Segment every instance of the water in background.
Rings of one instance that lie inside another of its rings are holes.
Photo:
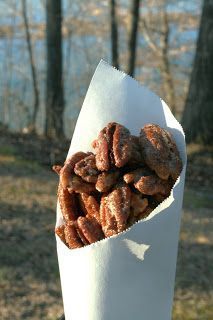
[[[66,135],[69,137],[72,133],[79,112],[92,75],[101,58],[110,62],[110,44],[108,18],[108,1],[103,1],[99,4],[94,1],[88,1],[88,8],[83,4],[79,10],[79,1],[68,1],[64,2],[64,20],[69,19],[74,22],[71,33],[64,37],[63,46],[64,86],[66,107],[64,115]],[[9,37],[0,32],[0,121],[8,125],[11,130],[21,130],[28,125],[32,113],[33,95],[31,72],[26,42],[24,35],[24,31],[16,27],[23,23],[21,15],[15,15],[11,8],[4,3],[0,3],[0,16],[1,20],[0,27],[12,26],[13,37]],[[40,97],[40,104],[37,122],[38,130],[42,134],[45,120],[45,69],[46,50],[44,38],[45,34],[43,25],[45,21],[45,11],[41,1],[35,1],[28,2],[30,23],[42,25],[39,30],[31,28],[34,56],[39,85]],[[194,48],[170,58],[173,72],[179,83],[176,87],[176,95],[182,94],[183,89],[182,85],[188,78],[194,54]],[[157,69],[144,63],[136,68],[136,78],[155,91],[159,92],[161,78]],[[175,23],[170,23],[170,42],[172,47],[174,38],[178,46],[191,42],[196,43],[197,29],[193,27],[181,32]],[[167,12],[187,12],[199,14],[201,1],[170,1]],[[125,53],[127,48],[126,43],[125,29],[120,26],[120,54]],[[143,35],[139,32],[138,47],[149,53],[149,49]],[[80,19],[85,20],[91,28],[83,30],[76,20],[76,15]],[[124,16],[128,13],[128,1],[120,1]],[[20,3],[12,1],[15,9],[20,10]],[[125,70],[124,62],[120,69]]]

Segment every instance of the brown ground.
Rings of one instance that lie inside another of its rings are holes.
[[[50,163],[64,159],[68,145],[67,140],[63,144],[48,142],[41,138],[25,136],[21,135],[17,136],[5,133],[0,139],[0,175],[1,179],[0,200],[0,239],[1,243],[0,252],[0,319],[4,320],[19,319],[29,319],[36,320],[40,319],[51,320],[56,319],[63,313],[54,236],[53,232],[55,220],[55,214],[57,178],[49,169]],[[213,263],[212,238],[211,234],[213,217],[212,216],[212,189],[213,170],[212,149],[194,145],[189,147],[189,162],[184,202],[184,211],[181,228],[176,280],[175,297],[173,312],[173,320],[209,320],[213,319],[212,267]],[[33,157],[37,161],[32,161]]]

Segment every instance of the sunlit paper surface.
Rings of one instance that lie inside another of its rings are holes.
[[[147,123],[154,123],[169,130],[174,137],[184,164],[184,168],[173,189],[170,197],[154,210],[149,217],[133,226],[127,231],[119,235],[80,249],[69,250],[57,236],[57,248],[62,290],[64,309],[66,320],[170,320],[172,307],[178,242],[185,174],[186,158],[184,134],[180,125],[174,117],[165,102],[147,88],[142,86],[129,76],[115,69],[101,60],[94,74],[89,87],[78,119],[68,155],[78,151],[92,151],[91,143],[97,136],[100,130],[110,121],[116,121],[126,126],[133,134],[138,135],[141,127]],[[61,213],[58,205],[56,226],[62,223]]]

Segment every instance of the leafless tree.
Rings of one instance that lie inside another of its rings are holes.
[[[168,18],[168,15],[165,9],[162,13],[162,28],[160,40],[160,44],[162,52],[161,57],[161,66],[160,68],[162,73],[164,84],[164,92],[166,93],[167,101],[168,99],[168,104],[173,112],[174,114],[176,111],[176,106],[175,91],[174,86],[169,57],[169,42],[170,30]]]
[[[33,84],[34,96],[34,102],[32,118],[29,125],[29,130],[31,131],[35,131],[36,129],[36,118],[38,113],[39,105],[39,91],[38,87],[37,76],[34,59],[32,45],[31,37],[29,28],[29,24],[27,15],[27,11],[26,0],[22,0],[22,11],[24,23],[25,30],[26,36],[27,46],[29,54],[30,63],[32,79]]]
[[[162,81],[162,85],[165,98],[166,96],[166,101],[170,107],[174,114],[176,111],[176,101],[175,92],[172,73],[171,70],[171,66],[169,57],[170,43],[169,45],[170,32],[170,28],[169,23],[168,14],[165,7],[165,3],[163,3],[159,9],[157,26],[156,23],[156,19],[154,19],[155,23],[153,23],[153,19],[152,14],[147,14],[147,18],[141,18],[142,26],[142,31],[145,39],[149,47],[158,61],[158,65],[161,72]]]
[[[46,0],[46,34],[47,56],[47,63],[46,86],[46,123],[45,132],[48,137],[55,138],[59,138],[64,136],[64,129],[63,120],[64,106],[63,79],[62,75],[63,71],[62,56],[62,5],[61,0]]]
[[[191,78],[189,89],[182,121],[186,134],[186,138],[188,142],[201,142],[201,143],[213,145],[213,62],[213,0],[204,0],[203,8],[198,39],[197,42],[197,47]]]
[[[135,67],[140,71],[137,75],[137,79],[145,83],[167,101],[174,111],[173,105],[177,110],[176,115],[180,116],[188,89],[188,79],[191,69],[190,64],[184,65],[185,53],[191,53],[195,48],[194,38],[184,40],[182,33],[192,30],[197,30],[199,19],[199,11],[184,12],[167,10],[164,14],[165,8],[172,0],[142,0],[141,4],[142,8],[138,22],[138,35],[141,41],[137,46],[137,59],[135,59]],[[66,97],[67,105],[65,121],[66,120],[66,133],[70,127],[70,118],[76,119],[81,104],[96,64],[100,56],[108,57],[108,50],[107,41],[110,34],[111,23],[103,24],[103,17],[110,16],[109,6],[98,6],[96,1],[68,1],[66,5],[66,13],[63,18],[63,36],[66,42],[63,59],[65,59],[63,81],[68,89]],[[26,35],[22,7],[18,5],[16,0],[2,1],[0,16],[5,18],[0,26],[0,36],[3,44],[2,55],[1,92],[3,121],[15,129],[26,128],[31,120],[34,101],[34,96],[32,81],[32,74],[29,63],[26,64],[26,60],[21,61],[20,56],[29,54],[27,45],[20,48],[20,43],[26,42]],[[49,76],[55,84],[58,79],[54,73],[59,64],[50,62],[46,55],[45,36],[45,22],[31,20],[31,12],[37,5],[26,0],[27,12],[32,49],[35,60],[41,62],[40,66],[35,65],[39,88],[44,88],[46,79],[46,72],[42,68],[44,63],[49,62],[51,71]],[[128,70],[129,56],[128,41],[132,26],[131,11],[126,9],[127,2],[132,5],[134,1],[121,1],[117,0],[115,14],[118,35],[117,36],[117,66],[125,66]],[[37,126],[37,131],[41,132],[45,125],[45,114],[46,104],[43,98],[42,89],[39,90],[40,104],[36,122]],[[55,130],[56,126],[52,120],[51,112],[55,110],[52,106],[47,110],[48,120]],[[36,10],[41,8],[41,12],[46,10],[46,0],[39,0],[40,4]],[[58,122],[57,117],[63,117],[63,108],[59,109],[54,121]],[[94,45],[87,39],[91,36],[94,41]],[[79,65],[83,68],[84,72],[78,72]],[[58,52],[53,48],[51,52]],[[55,88],[52,92],[59,92]],[[19,117],[14,116],[18,112]],[[78,57],[73,61],[73,57]],[[54,34],[54,25],[52,30]]]
[[[111,45],[112,59],[112,63],[114,67],[119,68],[119,62],[118,43],[118,26],[116,12],[116,0],[110,0],[110,10],[111,28]]]
[[[128,45],[128,56],[129,54],[128,60],[128,64],[127,73],[132,76],[134,76],[135,67],[136,57],[137,39],[138,25],[140,9],[140,0],[132,0],[132,5],[130,14],[131,18],[130,30],[129,34]]]

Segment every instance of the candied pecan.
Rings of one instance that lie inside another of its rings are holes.
[[[128,227],[130,227],[137,222],[141,220],[146,218],[153,210],[154,209],[148,206],[144,209],[144,211],[139,213],[139,214],[135,216],[136,215],[130,215],[129,219],[128,220]]]
[[[149,170],[142,168],[138,168],[138,169],[131,171],[127,173],[123,176],[124,181],[128,184],[131,183],[133,183],[139,180],[142,175],[148,175],[150,174],[150,170]]]
[[[103,228],[106,224],[106,212],[105,208],[106,210],[107,200],[107,195],[103,195],[101,198],[100,207],[100,221]]]
[[[58,165],[53,165],[52,168],[53,172],[54,170],[59,176],[60,174],[60,172],[62,168],[62,166]]]
[[[175,181],[180,173],[182,168],[182,164],[177,147],[170,133],[164,129],[160,128],[158,125],[152,124],[146,124],[142,130],[141,128],[140,139],[140,143],[144,158],[144,160],[149,167],[156,172],[159,177],[166,180],[170,175]]]
[[[81,239],[80,239],[75,227],[74,224],[69,224],[71,225],[66,225],[64,231],[66,242],[71,250],[72,249],[83,247],[83,243],[82,243]]]
[[[86,194],[87,193],[82,193],[79,195],[79,199],[80,205],[82,209],[85,214],[86,215],[90,215],[88,216],[93,217],[100,223],[99,203],[97,201],[94,196]]]
[[[100,240],[104,238],[104,235],[100,225],[94,218],[87,216],[85,217],[79,217],[77,220],[77,224],[79,229],[80,229],[84,236],[90,244]]]
[[[131,226],[139,220],[141,219],[141,215],[143,214],[146,209],[148,205],[148,201],[147,198],[142,198],[144,197],[140,194],[137,194],[132,192],[131,196],[130,209],[130,214],[128,219],[128,223],[127,224],[129,228]]]
[[[115,129],[116,123],[111,122],[113,123],[110,123],[100,131],[100,132],[97,139],[92,143],[93,148],[95,148],[96,154],[96,165],[99,171],[106,171],[110,170],[111,162],[113,162],[112,148],[113,134]]]
[[[143,212],[147,207],[148,206],[148,202],[147,198],[143,198],[141,194],[136,194],[132,192],[131,197],[131,201],[130,205],[131,209],[131,214],[135,216],[137,216]]]
[[[64,164],[64,165],[60,171],[60,181],[62,184],[64,189],[68,187],[69,183],[69,179],[74,170],[74,168],[75,164],[84,158],[88,156],[89,153],[79,152],[77,152],[67,159],[66,160]]]
[[[128,186],[123,184],[114,189],[108,196],[107,201],[107,205],[110,212],[113,217],[114,215],[117,224],[117,228],[118,232],[120,232],[126,229],[127,224],[126,223],[130,213],[130,204],[131,192]]]
[[[53,166],[53,170],[60,175],[58,195],[62,213],[65,221],[65,226],[56,227],[55,232],[69,248],[78,248],[111,236],[123,231],[136,222],[148,216],[169,194],[173,184],[180,173],[182,165],[177,148],[170,134],[165,130],[156,125],[150,124],[145,126],[141,131],[140,137],[133,136],[125,127],[112,121],[104,128],[100,132],[97,139],[92,143],[97,154],[78,152],[66,160],[64,166]],[[124,183],[118,180],[123,176]]]
[[[120,174],[118,170],[110,172],[102,172],[102,173],[98,175],[98,178],[95,186],[98,191],[101,192],[108,192],[113,186],[117,181],[118,178]]]
[[[168,196],[171,189],[171,186],[169,181],[160,179],[155,173],[145,168],[139,168],[135,170],[124,175],[124,181],[127,183],[134,183],[135,188],[139,190],[142,193],[148,195],[153,195],[159,193],[163,195],[167,195]]]
[[[55,232],[61,240],[66,245],[65,235],[64,233],[65,225],[61,225],[55,228]]]
[[[60,182],[59,184],[58,191],[58,197],[61,210],[63,217],[66,223],[68,223],[77,219],[78,215],[77,207],[76,202],[76,195],[73,193],[69,193],[67,189],[63,189],[63,188]]]
[[[96,191],[95,186],[95,185],[84,181],[84,180],[81,179],[81,177],[77,176],[74,174],[72,174],[69,178],[68,188],[67,188],[69,192],[71,192],[75,191],[77,193],[90,193]]]
[[[138,181],[141,177],[142,176],[150,176],[154,174],[155,176],[155,173],[149,169],[150,168],[143,166],[145,167],[140,167],[134,170],[128,172],[124,174],[123,178],[124,180],[127,184],[132,183],[134,183]]]
[[[74,170],[75,174],[79,176],[84,180],[87,182],[92,183],[96,183],[98,174],[99,172],[96,166],[95,154],[90,154],[75,164]]]
[[[101,171],[108,171],[115,163],[115,166],[120,167],[124,166],[128,162],[131,157],[132,148],[132,144],[130,138],[130,133],[128,129],[117,123],[113,122],[108,124],[105,128],[100,131],[98,138],[94,141],[92,145],[95,149],[96,153],[96,162],[97,168]]]
[[[139,141],[139,137],[131,135],[130,137],[131,155],[129,162],[129,164],[134,166],[135,165],[140,166],[142,165],[144,161],[142,155],[141,149]]]
[[[89,242],[84,235],[82,231],[78,226],[77,222],[76,220],[74,224],[78,235],[80,239],[85,246],[90,244],[89,243]]]
[[[102,196],[101,200],[100,209],[100,219],[101,221],[102,229],[106,237],[109,237],[114,235],[118,233],[117,225],[114,215],[113,217],[108,207],[108,202],[107,204],[108,197],[106,196]]]
[[[107,210],[106,218],[107,224],[103,227],[103,231],[106,237],[110,237],[114,235],[118,234],[117,223],[115,217],[111,215],[111,214],[107,208]]]
[[[128,129],[123,126],[119,124],[116,124],[115,129],[113,136],[113,152],[115,163],[115,164],[118,168],[122,167],[130,160],[132,152],[132,144],[130,138],[130,133]]]
[[[154,195],[158,193],[167,196],[169,195],[171,189],[170,184],[166,181],[161,179],[156,175],[152,175],[150,176],[143,176],[135,183],[134,184],[135,188],[137,189],[142,193],[148,195]]]

